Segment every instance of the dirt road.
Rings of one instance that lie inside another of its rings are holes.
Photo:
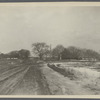
[[[6,94],[17,95],[50,95],[51,94],[48,87],[48,84],[47,84],[44,76],[42,76],[39,66],[40,65],[34,65],[30,66],[28,70],[25,74],[26,75],[23,75],[22,79],[20,75],[20,80],[22,80],[18,82],[15,87],[12,91],[13,92],[9,92]],[[20,73],[21,75],[24,73]],[[14,79],[14,76],[13,77]]]

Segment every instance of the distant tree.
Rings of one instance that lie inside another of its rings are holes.
[[[46,43],[42,42],[41,43],[37,42],[38,43],[33,43],[32,45],[33,49],[32,50],[34,54],[38,56],[42,61],[43,57],[43,56],[47,55],[49,52],[49,47]]]
[[[0,54],[0,59],[4,58],[5,56],[5,54],[1,53]]]
[[[19,58],[19,55],[18,51],[11,51],[10,53],[6,54],[6,57],[11,58]]]
[[[87,60],[95,59],[100,60],[100,54],[97,52],[93,50],[89,49],[83,49],[72,46],[69,47],[64,49],[64,50],[61,55],[62,55],[62,59],[75,59],[79,60],[84,59],[89,59]]]
[[[81,59],[81,50],[79,48],[72,46],[71,46],[67,48],[69,50],[70,54],[70,58],[73,59]]]
[[[72,56],[70,52],[66,47],[62,53],[61,52],[62,59],[71,59],[72,57]]]
[[[61,54],[64,50],[64,46],[62,45],[57,45],[52,51],[52,55],[53,57],[57,57],[58,61],[59,60],[63,59],[60,57],[62,57]]]
[[[30,55],[30,51],[25,49],[22,49],[18,51],[19,57],[21,59],[28,59]]]
[[[62,53],[62,59],[82,59],[82,55],[81,57],[82,54],[81,49],[78,48],[73,46],[71,46],[69,47],[64,49],[64,51]]]
[[[93,50],[89,49],[83,49],[84,54],[84,58],[92,58],[100,60],[100,54],[97,52]]]
[[[45,52],[45,57],[47,60],[48,56],[51,60],[51,53],[49,49]]]

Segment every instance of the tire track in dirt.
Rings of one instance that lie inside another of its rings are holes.
[[[49,89],[48,86],[48,85],[44,76],[42,75],[41,70],[38,64],[31,66],[23,78],[21,83],[12,93],[12,95],[50,95],[51,94]]]
[[[35,74],[35,69],[33,67],[35,66],[31,66],[27,72],[24,76],[19,86],[17,86],[17,87],[12,93],[12,95],[33,95],[34,94],[35,96],[37,89],[38,91],[38,88],[35,77],[36,77]]]
[[[15,67],[13,68],[8,70],[4,72],[0,73],[0,82],[6,80],[10,77],[19,72],[27,68],[25,67]]]
[[[10,94],[21,81],[25,74],[29,68],[28,66],[28,68],[24,68],[18,71],[15,72],[17,73],[15,73],[9,77],[2,81],[1,80],[0,89],[0,95],[5,95]]]

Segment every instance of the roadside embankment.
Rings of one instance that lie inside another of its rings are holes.
[[[58,72],[47,66],[47,64],[44,64],[42,68],[41,66],[41,71],[42,73],[45,77],[48,84],[48,86],[50,90],[50,91],[52,94],[53,95],[92,95],[93,93],[93,92],[89,90],[82,87],[81,84],[79,84],[76,80],[72,80],[68,77],[66,77]]]

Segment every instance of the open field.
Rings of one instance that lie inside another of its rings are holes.
[[[96,95],[100,94],[100,68],[99,62],[52,62],[48,64],[46,63],[37,63],[31,60],[24,62],[21,61],[17,59],[18,60],[12,60],[2,59],[4,60],[0,60],[0,95],[92,95],[96,94]]]
[[[61,81],[61,80],[63,81],[59,83],[62,84],[58,86],[64,85],[62,86],[64,86],[64,94],[85,94],[85,95],[90,94],[88,95],[95,94],[100,94],[100,74],[99,63],[94,63],[94,65],[92,66],[88,66],[88,63],[86,67],[86,61],[85,63],[84,61],[85,65],[84,63],[82,67],[82,64],[81,66],[79,65],[83,62],[68,62],[66,63],[55,63],[47,65],[50,67],[48,68],[50,68],[58,73],[62,75],[62,78],[57,78],[59,79],[55,81],[55,82],[59,80]],[[66,86],[68,84],[71,86]],[[63,91],[63,88],[62,89]],[[71,90],[71,93],[70,92]],[[78,92],[80,93],[77,93]]]

